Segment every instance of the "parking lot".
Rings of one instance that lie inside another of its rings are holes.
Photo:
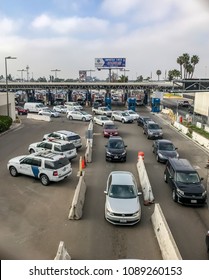
[[[136,122],[125,124],[116,121],[120,133],[127,145],[127,161],[123,163],[105,162],[105,151],[104,147],[107,141],[102,134],[102,127],[94,125],[93,162],[88,164],[85,171],[85,179],[87,190],[83,216],[81,220],[75,221],[68,220],[69,209],[78,180],[77,173],[79,169],[79,156],[85,153],[85,138],[88,122],[72,121],[68,120],[64,117],[54,119],[49,123],[40,121],[30,120],[22,116],[22,125],[15,130],[0,137],[1,151],[0,164],[1,162],[0,174],[2,182],[0,190],[1,204],[1,215],[0,254],[2,259],[53,259],[56,253],[59,242],[64,241],[72,259],[162,259],[160,252],[152,227],[150,219],[154,205],[144,206],[141,197],[142,209],[142,219],[140,223],[132,227],[112,226],[104,220],[104,205],[105,197],[104,192],[108,175],[112,170],[129,170],[137,177],[136,163],[138,151],[142,150],[145,154],[145,163],[153,190],[156,202],[160,203],[181,253],[184,259],[207,259],[204,241],[204,232],[209,228],[208,207],[200,208],[185,207],[172,202],[171,191],[163,180],[164,164],[157,163],[151,149],[152,141],[146,138],[141,128],[137,126]],[[77,158],[72,161],[73,175],[60,183],[53,183],[45,188],[39,181],[29,177],[21,176],[14,178],[10,176],[6,166],[9,159],[15,156],[28,153],[27,149],[29,144],[40,140],[45,133],[54,131],[60,129],[65,129],[75,131],[82,137],[83,147],[79,150]],[[162,125],[165,137],[171,139],[179,149],[179,153],[188,159],[199,168],[200,175],[205,178],[207,173],[203,166],[208,156],[194,145],[171,129],[168,125],[156,116],[152,115],[146,108],[140,108],[141,112],[150,115]]]

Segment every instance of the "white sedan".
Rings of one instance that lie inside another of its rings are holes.
[[[38,113],[38,115],[44,115],[52,117],[60,117],[60,113],[53,110],[47,109],[41,109]]]
[[[136,180],[133,174],[127,171],[112,171],[108,177],[106,190],[104,192],[106,196],[105,209],[105,217],[107,221],[113,224],[118,225],[118,224],[123,225],[133,225],[137,223],[141,220],[141,207],[139,197],[142,193],[138,191]]]
[[[124,111],[126,112],[134,119],[132,120],[137,120],[139,118],[139,114],[132,110],[128,110]]]
[[[89,121],[93,119],[93,116],[90,114],[84,111],[68,111],[67,115],[67,119],[72,120],[73,120]]]
[[[108,124],[106,123],[110,124],[114,124],[114,122],[106,116],[102,115],[98,115],[94,117],[94,123],[99,125],[104,126],[104,124]]]
[[[53,106],[53,110],[60,113],[67,113],[67,107],[63,105],[55,105],[57,106]]]

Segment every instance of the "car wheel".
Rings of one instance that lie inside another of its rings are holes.
[[[11,166],[9,170],[12,177],[13,176],[14,177],[18,176],[18,173],[15,167],[13,166]]]
[[[123,123],[125,123],[125,120],[123,119],[120,121]]]
[[[164,175],[164,180],[167,184],[167,176],[165,172]]]
[[[145,134],[145,130],[143,128],[143,134]]]
[[[112,120],[115,121],[115,117],[113,115]]]
[[[161,162],[160,161],[158,153],[156,157],[157,162]]]
[[[82,121],[84,121],[85,123],[86,120],[83,116]]]
[[[30,149],[29,153],[31,154],[36,152],[35,151],[34,149]]]
[[[149,135],[147,133],[147,139],[149,139]]]
[[[47,186],[49,183],[49,179],[47,175],[43,174],[40,176],[40,180],[42,184],[42,185]]]
[[[23,115],[22,111],[21,113],[20,111],[19,115]]]
[[[173,189],[172,194],[172,198],[174,202],[177,202],[177,197],[175,189]]]
[[[68,119],[73,120],[73,117],[71,116],[68,117],[70,118]]]

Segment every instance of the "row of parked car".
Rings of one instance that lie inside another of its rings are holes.
[[[65,130],[61,130],[50,133],[44,135],[42,141],[30,144],[28,148],[30,155],[24,155],[18,156],[9,160],[7,167],[11,175],[11,176],[15,177],[21,174],[27,175],[35,178],[40,179],[41,183],[46,186],[51,182],[57,182],[62,180],[71,175],[72,171],[71,160],[77,157],[77,150],[82,147],[81,137],[77,134],[73,132]]]

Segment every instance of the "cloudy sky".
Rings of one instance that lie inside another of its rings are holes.
[[[201,78],[209,77],[209,0],[203,0],[29,0],[2,0],[0,4],[0,75],[5,75],[5,56],[16,56],[17,60],[8,60],[8,72],[15,78],[20,78],[21,74],[20,70],[29,66],[29,75],[36,79],[44,76],[48,79],[50,75],[56,74],[50,70],[59,69],[57,73],[58,78],[78,78],[79,70],[95,70],[91,75],[100,78],[108,77],[108,70],[98,71],[95,67],[95,58],[126,58],[126,74],[131,80],[141,75],[145,78],[152,75],[152,79],[157,79],[156,72],[159,68],[162,72],[161,79],[170,70],[179,67],[176,61],[177,57],[185,53],[192,55],[198,55],[200,60],[193,77]]]

